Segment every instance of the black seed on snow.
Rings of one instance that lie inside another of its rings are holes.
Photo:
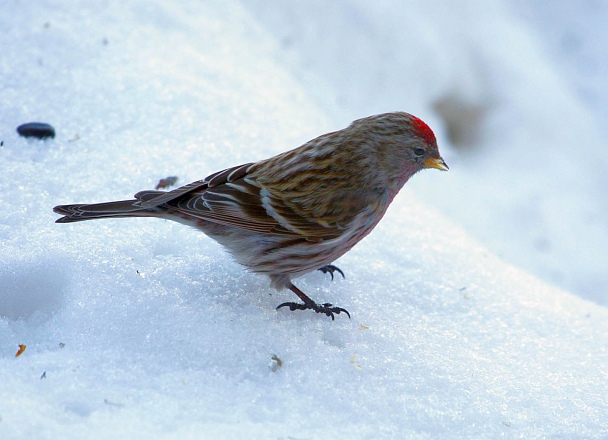
[[[55,136],[55,131],[54,127],[49,124],[45,123],[35,122],[29,122],[31,123],[26,123],[19,126],[16,129],[19,134],[24,137],[34,137],[39,139],[54,138]]]

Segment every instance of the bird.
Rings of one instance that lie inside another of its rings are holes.
[[[436,138],[431,128],[418,117],[399,111],[358,118],[346,128],[319,136],[294,149],[260,161],[247,163],[222,170],[171,191],[145,190],[136,193],[133,199],[92,204],[73,204],[56,206],[53,211],[63,216],[56,223],[67,223],[106,218],[153,217],[175,221],[196,228],[219,243],[242,265],[254,273],[266,275],[275,290],[290,289],[302,302],[283,302],[276,310],[286,307],[290,310],[311,310],[335,319],[336,314],[344,313],[350,318],[348,310],[329,303],[317,303],[292,283],[294,279],[316,270],[331,274],[343,272],[332,263],[347,252],[374,229],[399,191],[412,176],[421,170],[431,168],[447,171],[448,167],[439,153]]]

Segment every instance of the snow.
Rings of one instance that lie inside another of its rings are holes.
[[[516,14],[533,15],[549,29],[559,16],[572,39],[586,41],[584,53],[601,67],[605,54],[604,18],[608,12],[601,2],[557,2],[549,8],[545,2],[512,2],[467,0],[450,3],[443,1],[380,1],[371,6],[364,0],[341,0],[328,7],[323,0],[312,0],[291,5],[279,0],[251,0],[252,11],[282,42],[289,68],[311,88],[315,82],[324,81],[325,86],[313,95],[345,124],[359,115],[406,108],[434,127],[451,172],[449,186],[432,174],[411,182],[410,188],[503,258],[556,285],[604,305],[608,304],[608,208],[603,201],[608,190],[606,135],[601,128],[608,110],[608,100],[590,108],[563,74],[571,69],[556,69],[543,47],[540,36],[518,19]],[[604,96],[605,78],[600,67],[579,68],[576,78],[591,70],[575,84],[591,82],[588,94],[597,92],[598,101]],[[575,26],[581,21],[597,23],[592,27]],[[563,64],[576,65],[570,56]],[[593,243],[594,252],[581,243]]]
[[[443,2],[307,2],[306,6],[281,2],[194,1],[166,2],[73,1],[68,4],[9,0],[3,5],[0,68],[0,156],[2,213],[0,228],[0,439],[117,438],[605,438],[608,434],[608,286],[606,224],[606,132],[599,123],[608,108],[599,75],[581,93],[583,67],[573,73],[566,56],[550,43],[571,15],[582,21],[590,11],[555,7],[552,21],[541,20],[540,5],[524,11],[516,1],[463,2],[447,11]],[[374,233],[335,263],[347,274],[345,279],[314,273],[297,280],[297,285],[314,298],[349,309],[352,319],[273,309],[293,294],[271,290],[265,278],[245,272],[213,241],[183,225],[151,219],[110,220],[58,226],[52,206],[63,203],[116,200],[153,187],[161,178],[177,174],[181,185],[231,165],[269,157],[362,116],[395,109],[413,112],[434,127],[450,172],[422,172],[408,183]],[[31,120],[51,123],[57,131],[56,139],[41,141],[19,138],[14,128]],[[600,63],[604,38],[592,46],[591,29],[572,27],[585,45],[585,57]],[[19,343],[28,348],[16,359]]]

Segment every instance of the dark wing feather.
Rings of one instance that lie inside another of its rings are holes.
[[[204,191],[191,193],[186,196],[167,203],[171,208],[179,213],[209,221],[261,233],[274,234],[294,234],[283,227],[271,216],[267,212],[261,204],[259,195],[260,189],[240,178],[237,182],[231,182],[219,183],[216,179],[214,188],[208,188]]]
[[[205,190],[209,187],[212,187],[222,183],[228,182],[230,178],[234,179],[234,176],[240,177],[246,174],[248,169],[253,163],[249,163],[214,173],[202,180],[196,181],[168,192],[157,192],[159,195],[155,197],[148,197],[153,191],[143,191],[135,195],[140,201],[137,205],[143,208],[152,208],[184,196],[192,192]],[[144,201],[144,194],[147,196]]]
[[[335,238],[343,232],[335,228],[327,228],[316,222],[310,221],[294,211],[279,197],[271,197],[253,180],[247,178],[252,164],[249,163],[215,173],[200,181],[194,182],[169,192],[140,192],[135,196],[140,200],[139,205],[144,208],[160,207],[164,206],[175,213],[203,220],[265,234],[282,234],[303,237],[312,241]]]

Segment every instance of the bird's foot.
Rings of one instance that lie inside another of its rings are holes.
[[[285,302],[276,307],[277,310],[283,307],[289,307],[290,311],[311,309],[317,313],[322,313],[330,317],[334,320],[334,314],[339,314],[343,312],[351,319],[349,312],[344,308],[336,307],[329,303],[317,304],[313,302],[309,303],[305,303]]]
[[[328,273],[331,275],[331,279],[333,282],[334,278],[334,272],[337,272],[341,274],[344,279],[346,277],[345,276],[341,269],[331,264],[328,264],[316,270],[318,270],[325,274]]]

